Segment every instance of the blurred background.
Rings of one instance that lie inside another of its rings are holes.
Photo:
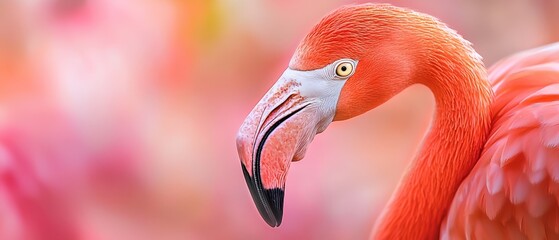
[[[325,133],[318,135],[308,151],[305,159],[292,165],[287,182],[284,221],[281,227],[272,229],[259,216],[243,179],[235,145],[236,133],[244,118],[286,67],[292,53],[300,40],[324,15],[343,4],[365,2],[333,0],[324,1],[198,0],[0,0],[0,239],[365,239],[427,129],[434,106],[432,96],[425,87],[414,86],[379,108],[352,120],[333,123]],[[559,0],[491,0],[421,1],[401,0],[388,2],[434,15],[472,42],[488,66],[509,54],[559,40]]]

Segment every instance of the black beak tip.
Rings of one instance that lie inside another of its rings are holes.
[[[260,214],[269,226],[273,227],[277,227],[281,225],[283,214],[283,208],[284,190],[280,188],[264,189],[261,182],[259,174],[253,174],[253,177],[251,177],[243,164],[241,164],[244,176],[250,192],[254,202]]]

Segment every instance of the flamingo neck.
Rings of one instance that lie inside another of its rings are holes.
[[[421,48],[423,56],[417,58],[418,71],[412,82],[426,85],[434,94],[436,102],[436,110],[432,126],[416,159],[412,162],[384,211],[378,219],[373,232],[373,239],[438,239],[441,223],[447,212],[458,188],[463,180],[470,172],[478,160],[490,129],[491,121],[490,108],[493,98],[493,94],[480,58],[466,41],[450,31],[445,33],[452,36],[441,36],[431,40],[429,47]]]

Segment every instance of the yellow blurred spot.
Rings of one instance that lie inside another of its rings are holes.
[[[211,46],[214,42],[218,40],[224,30],[226,18],[227,18],[226,13],[222,8],[223,7],[217,0],[199,1],[189,1],[185,3],[184,1],[177,0],[175,4],[179,5],[183,12],[181,22],[185,23],[180,26],[181,30],[185,36],[187,42],[192,40],[197,47],[206,47]]]

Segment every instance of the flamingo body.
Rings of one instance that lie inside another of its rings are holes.
[[[523,52],[501,61],[490,69],[489,75],[495,94],[495,101],[492,106],[493,118],[493,128],[479,160],[457,191],[449,211],[447,219],[443,221],[441,232],[442,239],[536,239],[559,239],[559,52],[559,43]]]
[[[281,225],[285,180],[291,161],[301,160],[309,143],[333,121],[349,119],[375,108],[413,84],[423,84],[433,92],[437,107],[432,126],[418,155],[409,167],[388,204],[377,220],[371,236],[375,239],[554,239],[559,237],[559,43],[520,53],[498,63],[487,73],[479,55],[473,49],[471,44],[438,20],[428,15],[384,4],[365,4],[343,7],[331,13],[312,29],[297,48],[287,70],[247,117],[237,135],[237,146],[244,175],[259,212],[270,226],[275,227]]]

